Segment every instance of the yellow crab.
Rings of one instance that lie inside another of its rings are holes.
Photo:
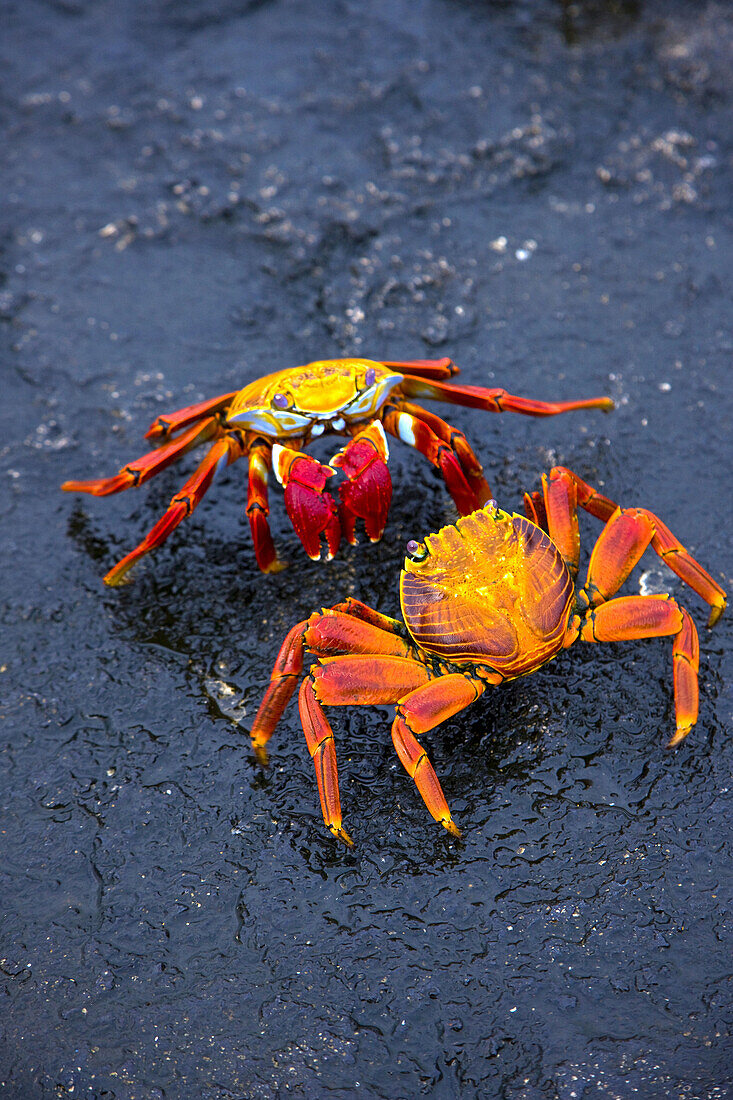
[[[514,396],[502,390],[449,384],[447,380],[459,371],[448,357],[436,360],[376,361],[365,359],[323,360],[267,375],[238,390],[157,418],[145,436],[158,442],[159,447],[122,468],[113,478],[64,482],[63,490],[104,496],[142,484],[193,448],[206,443],[211,445],[202,462],[143,541],[106,574],[105,583],[119,585],[135,561],[162,543],[197,506],[219,470],[245,455],[249,464],[248,514],[257,562],[264,573],[282,569],[270,534],[267,477],[271,466],[284,488],[285,508],[308,556],[317,561],[321,556],[321,535],[326,541],[326,561],[336,553],[342,535],[355,544],[355,520],[362,517],[369,540],[379,541],[386,523],[392,492],[385,431],[417,450],[439,469],[461,515],[468,515],[492,496],[480,463],[461,432],[409,399],[424,398],[496,412],[508,411],[543,417],[578,409],[597,408],[608,412],[614,406],[609,396],[569,402],[543,402]],[[311,440],[321,435],[347,436],[348,440],[326,466],[302,451]],[[337,505],[324,486],[339,469],[344,476]]]

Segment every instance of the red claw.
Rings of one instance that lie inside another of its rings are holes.
[[[328,550],[325,560],[330,560],[338,550],[341,536],[341,530],[336,505],[330,494],[324,491],[326,482],[335,472],[309,456],[285,447],[274,446],[273,451],[273,467],[284,488],[284,498],[286,509],[294,529],[311,560],[321,560],[321,534],[325,537]]]
[[[349,442],[346,447],[332,459],[332,465],[341,469],[348,480],[340,486],[339,491],[342,503],[343,530],[350,542],[355,543],[354,526],[355,517],[364,518],[366,534],[373,543],[380,540],[386,524],[392,495],[392,482],[387,465],[388,449],[381,423],[376,421]]]

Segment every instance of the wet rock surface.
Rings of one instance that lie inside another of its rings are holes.
[[[292,567],[272,578],[256,572],[244,513],[245,471],[231,467],[196,512],[123,590],[104,590],[100,578],[156,521],[184,475],[170,469],[143,490],[102,501],[61,495],[61,480],[109,474],[146,449],[141,435],[155,416],[300,361],[350,354],[390,358],[453,355],[468,381],[542,398],[613,394],[618,411],[537,421],[451,410],[477,449],[500,504],[515,509],[549,464],[563,462],[623,503],[650,506],[730,589],[731,409],[731,9],[718,3],[349,3],[33,1],[6,5],[1,49],[4,144],[0,238],[2,609],[0,804],[2,905],[0,1091],[10,1097],[172,1098],[495,1096],[515,1100],[731,1095],[731,616],[708,633],[701,601],[649,555],[626,590],[671,592],[690,608],[701,629],[701,716],[696,730],[673,755],[663,749],[673,726],[670,644],[665,640],[573,649],[533,676],[494,692],[429,738],[429,750],[465,839],[458,843],[433,825],[391,750],[388,708],[334,711],[346,822],[358,845],[347,853],[324,833],[310,759],[292,706],[273,740],[269,770],[256,768],[246,733],[282,637],[291,623],[349,593],[394,614],[403,546],[456,516],[436,472],[399,445],[392,447],[393,507],[383,543],[347,548],[327,567],[305,560],[273,491],[272,529]]]

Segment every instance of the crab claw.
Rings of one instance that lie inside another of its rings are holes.
[[[389,453],[385,434],[380,421],[376,420],[354,438],[330,460],[332,466],[340,468],[348,480],[339,487],[346,536],[352,544],[356,542],[354,534],[354,517],[364,518],[366,534],[373,543],[380,540],[386,524],[392,495],[392,485],[387,463]]]
[[[273,469],[284,490],[285,506],[293,527],[309,557],[315,561],[322,559],[320,534],[324,535],[328,549],[325,560],[331,560],[339,547],[341,531],[336,505],[330,494],[324,490],[327,479],[333,476],[336,471],[301,452],[276,444],[272,452]]]

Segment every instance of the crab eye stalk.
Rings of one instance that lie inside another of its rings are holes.
[[[281,393],[276,393],[273,398],[272,402],[275,407],[283,409],[288,407],[289,403],[289,399],[285,394]]]
[[[365,376],[365,386],[370,387],[375,384],[376,377],[376,373],[375,369],[371,367],[367,369]]]
[[[428,550],[424,543],[419,543],[415,540],[409,540],[406,546],[406,551],[409,558],[414,562],[422,562],[428,557]]]

